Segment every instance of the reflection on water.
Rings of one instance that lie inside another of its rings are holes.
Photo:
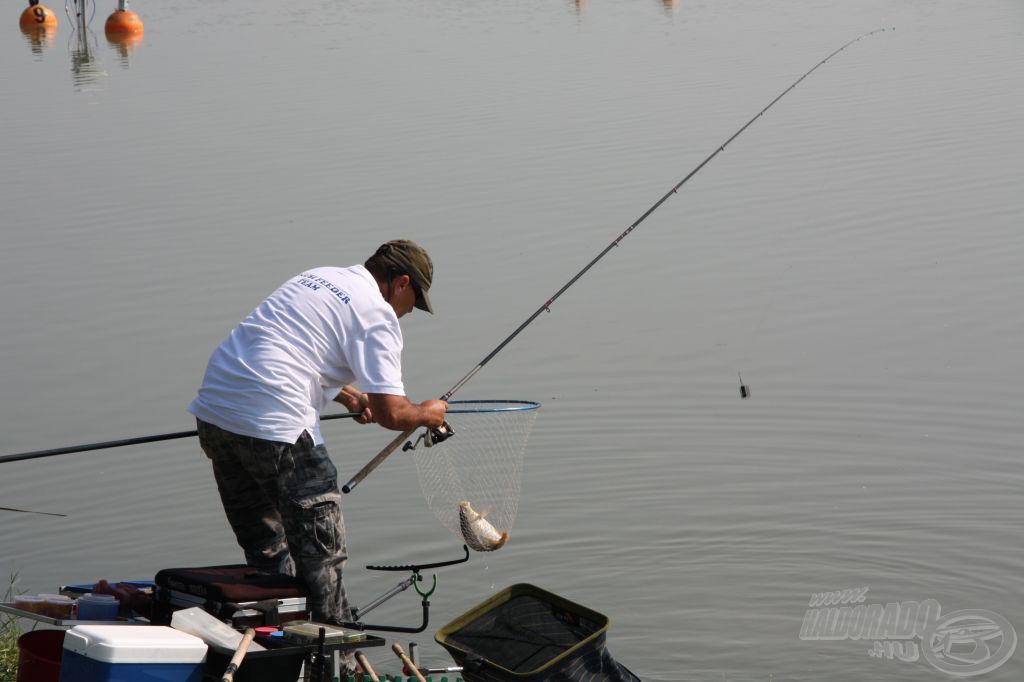
[[[75,28],[70,47],[70,56],[72,79],[75,86],[80,87],[94,84],[98,78],[108,75],[96,59],[95,52],[98,46],[98,41],[95,35],[87,25],[81,25]]]
[[[33,54],[40,55],[54,44],[57,32],[57,27],[55,23],[54,25],[38,26],[28,26],[22,25],[21,31],[28,43]]]
[[[130,65],[130,56],[143,42],[143,34],[122,34],[107,32],[106,36],[108,43],[116,55],[121,66],[127,69]]]

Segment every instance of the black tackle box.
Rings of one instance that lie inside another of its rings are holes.
[[[222,621],[230,620],[235,626],[250,626],[275,625],[294,620],[304,620],[308,618],[306,603],[307,592],[304,582],[292,576],[266,573],[246,565],[217,566],[164,569],[156,573],[152,623],[169,625],[173,611],[199,606]]]

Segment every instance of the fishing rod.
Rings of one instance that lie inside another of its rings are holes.
[[[724,142],[649,208],[543,304],[447,392],[439,399],[447,401],[543,312],[550,312],[550,307],[558,298],[633,231],[638,226],[734,140],[781,99],[812,73],[846,48],[869,36],[887,29],[879,28],[863,34],[841,46],[819,62],[795,81]],[[392,441],[358,472],[342,489],[345,494],[350,492],[375,469],[404,441],[410,438],[416,429],[411,429],[402,433]]]
[[[42,515],[61,517],[66,517],[67,514],[38,511],[21,509],[17,508],[4,507],[0,507],[0,511],[7,511],[21,513],[26,513]]]
[[[53,456],[65,454],[112,448],[198,436],[197,430],[185,431],[161,434],[72,446],[0,456],[0,463]],[[320,417],[320,421],[357,417],[360,413],[351,412],[326,415]]]

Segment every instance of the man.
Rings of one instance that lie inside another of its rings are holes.
[[[319,427],[319,412],[333,400],[341,403],[363,423],[374,422],[399,432],[421,426],[434,427],[443,423],[448,404],[437,399],[414,404],[406,398],[401,374],[402,333],[397,319],[417,308],[433,313],[428,295],[433,273],[432,261],[421,247],[407,239],[386,242],[361,266],[316,268],[291,278],[246,317],[212,353],[201,388],[188,409],[197,418],[201,448],[210,458],[225,512],[249,565],[265,571],[299,576],[309,588],[307,604],[315,621],[337,623],[352,619],[341,576],[347,554],[336,470],[324,446]]]

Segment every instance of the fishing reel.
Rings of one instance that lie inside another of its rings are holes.
[[[441,443],[454,435],[454,430],[446,420],[442,425],[434,428],[424,430],[415,441],[407,441],[403,447],[403,451],[414,450],[418,445],[422,441],[425,446],[429,448],[438,443]]]

